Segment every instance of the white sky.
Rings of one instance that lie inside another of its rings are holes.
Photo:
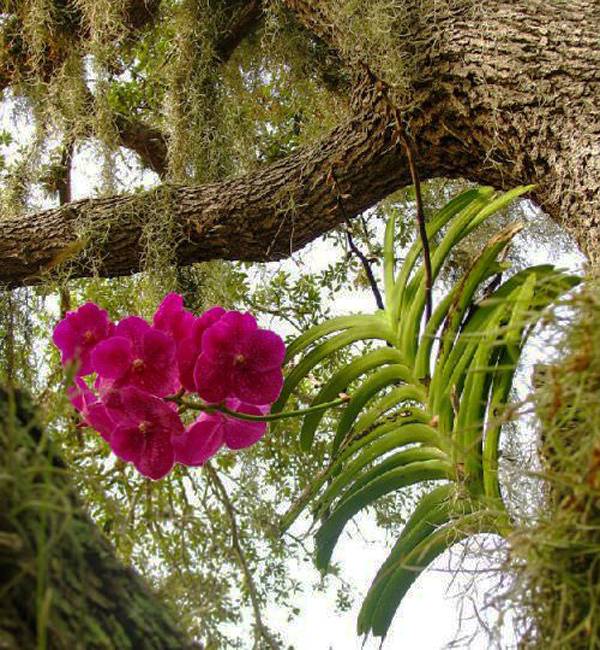
[[[286,642],[298,650],[346,650],[378,648],[380,643],[372,639],[365,644],[355,634],[356,619],[362,598],[377,570],[389,551],[383,531],[378,529],[371,517],[362,515],[356,519],[356,525],[350,525],[340,539],[333,558],[342,567],[342,576],[352,585],[355,596],[353,607],[346,614],[335,613],[335,586],[322,593],[311,588],[319,579],[319,574],[312,565],[290,563],[290,571],[301,579],[305,592],[297,599],[301,614],[289,624],[286,619],[287,611],[271,605],[265,612],[266,623],[282,634]],[[494,647],[474,615],[474,605],[481,617],[490,624],[495,620],[493,609],[486,607],[487,600],[485,594],[493,590],[496,580],[493,576],[479,576],[477,590],[471,592],[474,604],[461,596],[473,578],[476,568],[476,558],[462,565],[463,572],[455,575],[460,559],[460,550],[443,555],[432,568],[420,576],[405,598],[395,618],[384,647],[392,649],[403,648],[410,650],[439,650],[448,647],[484,650]],[[81,198],[91,195],[100,184],[99,169],[93,153],[89,148],[80,151],[76,158],[73,175],[73,198]],[[12,105],[6,102],[0,106],[0,129],[4,128],[13,133],[16,141],[8,152],[25,143],[31,136],[31,128],[23,116],[14,115]],[[353,290],[344,291],[333,306],[336,313],[373,310],[373,298],[368,291]],[[301,254],[302,263],[315,271],[325,268],[331,260],[331,243],[317,242]],[[553,250],[528,248],[529,263],[538,264],[550,261],[573,269],[582,263],[583,257],[575,252],[556,260]],[[131,169],[123,169],[123,178],[132,183],[150,186],[156,181],[151,173],[140,175],[138,166],[132,162]],[[512,648],[514,640],[508,623],[502,639],[502,649]],[[295,269],[297,262],[284,262],[286,268]],[[541,354],[539,350],[530,355],[531,362]]]

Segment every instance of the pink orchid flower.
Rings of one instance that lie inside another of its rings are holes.
[[[74,311],[69,312],[56,326],[53,333],[53,342],[59,348],[63,365],[72,361],[78,362],[77,376],[87,375],[93,371],[91,360],[91,354],[96,345],[110,336],[114,328],[105,310],[101,309],[93,303],[86,303]]]
[[[167,334],[172,336],[178,346],[180,342],[190,336],[191,331],[196,318],[192,313],[184,308],[183,296],[175,293],[169,293],[165,297],[155,312],[153,319],[153,324],[154,328]]]
[[[231,311],[222,316],[219,320],[205,331],[202,338],[202,351],[194,368],[194,378],[197,391],[202,398],[209,402],[220,402],[228,397],[235,397],[246,403],[255,404],[269,404],[276,400],[282,388],[283,378],[281,368],[285,355],[285,346],[281,338],[274,332],[258,328],[256,321],[250,314]]]
[[[264,436],[267,426],[266,422],[247,421],[238,419],[218,413],[202,413],[196,421],[180,436],[173,439],[176,462],[190,466],[198,466],[203,464],[213,456],[225,444],[228,448],[236,450],[251,446]],[[224,404],[231,410],[252,415],[263,415],[269,411],[270,406],[257,406],[243,403],[236,399],[227,399]]]
[[[110,445],[114,453],[127,462],[131,462],[142,475],[157,480],[165,476],[174,466],[174,451],[173,442],[183,434],[183,425],[176,411],[168,404],[157,397],[144,392],[133,386],[128,386],[119,391],[119,408],[121,419],[113,431],[110,440]]]
[[[118,421],[110,410],[86,384],[83,380],[77,378],[74,385],[69,388],[67,392],[70,400],[73,405],[81,414],[83,424],[93,428],[109,443],[111,435]]]
[[[226,312],[222,307],[216,306],[203,313],[199,318],[195,318],[190,331],[190,335],[182,341],[178,347],[177,356],[181,383],[184,388],[192,393],[196,391],[194,376],[194,368],[202,349],[202,338],[205,331],[219,320]]]
[[[121,321],[115,328],[114,335],[101,343],[92,352],[92,367],[102,379],[114,380],[114,387],[133,385],[149,393],[162,397],[176,392],[180,388],[175,358],[175,342],[168,335],[153,328],[144,320],[138,317],[132,316]]]

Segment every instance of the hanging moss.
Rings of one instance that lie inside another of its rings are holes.
[[[534,379],[537,386],[534,396],[534,404],[540,420],[539,437],[540,470],[536,475],[542,486],[542,506],[537,512],[529,511],[510,541],[512,559],[507,568],[514,573],[514,582],[503,603],[504,608],[517,616],[522,637],[521,646],[526,649],[579,650],[597,648],[600,644],[600,620],[596,611],[600,600],[600,400],[600,284],[591,279],[582,293],[572,300],[570,315],[563,310],[556,315],[563,335],[558,347],[560,355],[554,363],[537,366]]]

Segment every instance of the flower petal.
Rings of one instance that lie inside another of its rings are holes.
[[[217,453],[223,443],[223,418],[217,414],[212,415],[202,414],[199,419],[182,434],[173,438],[172,442],[175,452],[175,461],[185,465],[194,466],[201,465]]]
[[[165,431],[152,431],[145,436],[145,443],[143,451],[138,461],[134,463],[136,467],[141,474],[154,480],[157,480],[167,475],[174,465],[174,452],[170,437]]]
[[[132,343],[129,339],[122,336],[114,336],[98,344],[92,352],[92,358],[91,362],[94,371],[104,378],[113,379],[117,379],[123,376],[128,370],[133,359]]]
[[[235,356],[243,343],[257,328],[256,321],[252,315],[231,311],[225,314],[205,331],[202,338],[202,351],[210,362],[217,363],[226,358]]]
[[[116,336],[125,337],[131,341],[134,355],[140,355],[143,348],[143,340],[144,336],[151,328],[149,324],[142,318],[135,316],[130,316],[120,321],[116,327],[114,332]]]
[[[116,455],[126,461],[136,463],[140,461],[144,449],[145,443],[144,434],[142,434],[138,427],[127,424],[118,424],[112,433],[110,440],[110,444],[111,448]]]
[[[194,370],[194,380],[197,392],[203,399],[209,402],[221,402],[230,394],[232,386],[232,365],[226,363],[214,364],[209,362],[203,352],[197,360]]]
[[[285,345],[282,339],[274,332],[269,330],[259,329],[251,334],[246,340],[242,353],[246,358],[246,367],[250,369],[262,371],[271,370],[277,368],[281,368],[285,357]]]
[[[77,333],[74,329],[71,320],[67,316],[55,326],[52,338],[55,345],[61,352],[61,358],[63,364],[72,359],[78,344],[78,337]]]
[[[177,356],[180,379],[182,385],[188,392],[195,392],[196,388],[194,378],[194,369],[199,353],[199,347],[193,337],[188,337],[179,344],[177,352]]]
[[[258,422],[246,421],[232,417],[224,416],[224,423],[223,427],[225,444],[231,449],[240,449],[248,447],[255,443],[263,437],[267,428],[267,422]],[[234,410],[238,412],[254,415],[262,415],[268,411],[268,407],[260,407],[244,403],[240,403]],[[225,405],[231,408],[228,400]]]
[[[153,318],[153,324],[155,328],[172,336],[177,343],[190,335],[195,319],[192,313],[185,309],[183,305],[183,299],[181,295],[174,293],[168,293],[159,306]]]
[[[143,337],[142,357],[146,364],[154,368],[166,368],[175,363],[175,345],[173,339],[164,333],[157,330],[149,330]]]
[[[234,369],[233,376],[233,394],[244,402],[252,404],[270,404],[274,402],[280,394],[283,384],[283,376],[282,372],[279,368],[262,372],[258,372],[246,369],[242,367]]]
[[[86,421],[108,442],[110,442],[112,434],[117,425],[117,423],[111,415],[110,411],[100,402],[96,402],[88,406],[85,415]]]

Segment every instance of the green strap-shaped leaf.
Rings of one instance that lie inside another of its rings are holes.
[[[492,200],[493,193],[484,193],[476,200],[467,205],[454,219],[438,246],[432,250],[431,258],[432,276],[432,283],[434,282],[454,246],[464,239],[472,229],[471,224],[476,223],[481,224],[480,216]],[[424,268],[420,268],[414,275],[406,289],[402,302],[401,308],[404,315],[411,313],[417,315],[423,311],[425,299],[424,274]],[[412,329],[418,328],[421,319],[419,315],[415,324],[410,322]]]
[[[441,339],[441,345],[442,351],[449,350],[454,342],[461,324],[477,290],[489,275],[499,254],[503,251],[513,238],[523,227],[519,224],[513,224],[502,231],[489,241],[458,285],[457,290],[453,295],[453,300],[448,312]]]
[[[388,570],[390,574],[383,589],[379,595],[377,606],[373,609],[370,620],[361,631],[365,633],[371,632],[374,636],[385,637],[395,614],[402,600],[409,589],[418,577],[437,557],[457,543],[473,535],[483,533],[494,533],[498,530],[496,514],[484,512],[475,512],[466,515],[438,528],[422,540],[410,551],[398,559]]]
[[[334,332],[348,329],[352,327],[368,326],[383,327],[387,327],[387,321],[383,312],[374,314],[358,314],[333,318],[317,325],[309,329],[294,340],[288,347],[286,353],[286,364],[291,359],[320,338],[328,335]]]
[[[362,414],[356,421],[353,427],[353,437],[359,436],[363,435],[365,431],[370,431],[380,419],[387,415],[391,417],[393,415],[392,411],[397,408],[404,398],[405,394],[402,387],[393,389],[383,397],[376,402],[372,407],[362,413]]]
[[[431,460],[416,463],[390,471],[372,481],[344,502],[332,512],[316,534],[316,543],[317,547],[316,564],[319,569],[325,570],[329,564],[332,552],[343,529],[349,520],[361,510],[369,506],[382,496],[412,484],[428,480],[454,479],[453,469],[448,462],[440,460]]]
[[[403,407],[400,412],[390,416],[390,420],[384,422],[378,425],[371,431],[366,434],[362,434],[358,431],[358,437],[346,440],[344,444],[340,447],[336,455],[335,463],[342,463],[362,449],[385,435],[398,431],[409,424],[416,424],[427,425],[431,420],[431,415],[427,412],[415,406]]]
[[[353,474],[382,455],[392,450],[401,448],[410,444],[423,444],[429,446],[434,446],[445,451],[447,442],[439,434],[437,430],[426,424],[413,422],[404,424],[392,423],[387,423],[376,430],[374,437],[366,437],[348,449],[343,449],[331,465],[331,475],[336,475],[343,471]],[[348,463],[350,458],[354,459]]]
[[[344,491],[347,484],[343,480],[339,481],[335,488],[330,486],[318,501],[315,510],[317,516],[322,516],[329,508],[335,500],[339,498],[336,507],[340,506],[363,488],[374,480],[397,468],[419,462],[434,460],[449,461],[448,455],[436,447],[415,446],[407,450],[396,452],[385,457],[382,461],[353,477],[353,483]],[[341,474],[336,480],[345,475]]]
[[[456,379],[456,370],[461,367],[463,372],[470,361],[465,362],[465,354],[469,348],[473,352],[482,335],[487,331],[489,319],[493,317],[496,311],[513,291],[522,285],[531,274],[547,278],[555,274],[554,268],[550,265],[541,265],[526,269],[516,274],[506,281],[495,291],[493,295],[478,305],[468,322],[462,324],[459,337],[450,344],[441,347],[438,354],[430,387],[430,406],[433,414],[439,413],[441,400],[448,400],[450,388],[453,384],[451,381],[453,374]]]
[[[373,613],[379,606],[381,595],[399,562],[404,557],[441,525],[448,522],[453,515],[457,497],[455,484],[448,483],[437,487],[423,496],[419,501],[387,558],[378,571],[362,604],[357,623],[357,633],[360,635],[368,633],[372,624]]]
[[[281,393],[277,401],[273,406],[272,412],[277,413],[283,409],[290,395],[302,380],[320,363],[343,348],[362,340],[375,340],[380,339],[393,342],[393,335],[390,328],[381,323],[376,325],[358,326],[352,327],[314,347],[293,369],[287,376]],[[398,362],[402,361],[402,355],[397,351]]]
[[[395,364],[382,368],[366,379],[360,387],[353,391],[351,399],[341,415],[336,432],[332,447],[332,455],[334,455],[350,430],[363,407],[382,390],[393,383],[404,383],[412,379],[412,373],[406,372],[406,366]],[[408,384],[397,389],[398,403],[409,401],[424,403],[428,397],[424,387],[416,384]]]
[[[394,285],[395,267],[395,229],[396,224],[394,214],[387,220],[384,238],[383,256],[384,278],[384,292],[387,306],[387,302],[391,300]]]
[[[370,352],[354,360],[335,373],[314,399],[311,405],[315,405],[333,400],[340,392],[345,391],[352,382],[362,375],[374,369],[387,364],[396,364],[401,375],[410,379],[412,375],[404,365],[401,369],[398,363],[400,354],[394,347],[385,347]],[[324,411],[308,414],[304,419],[300,435],[301,447],[305,452],[311,448],[315,432],[324,415]]]
[[[476,290],[488,275],[497,257],[513,238],[522,228],[522,224],[513,224],[491,239],[461,282],[462,287],[457,294],[458,299],[450,315],[451,321],[448,333],[453,336]],[[406,317],[409,326],[403,326],[401,341],[401,348],[407,359],[413,359],[416,353],[417,342],[426,299],[425,284],[421,282]],[[449,232],[433,255],[432,263],[434,280],[437,276],[445,260],[456,241],[447,244],[446,239],[453,235],[455,240],[462,239],[463,228],[462,232]]]
[[[428,239],[433,240],[434,236],[453,218],[473,202],[482,205],[487,198],[493,194],[493,189],[483,187],[465,191],[445,205],[426,226]],[[422,250],[421,241],[417,240],[412,246],[406,256],[403,264],[394,284],[393,293],[389,308],[391,323],[397,323],[404,293],[411,273]]]

